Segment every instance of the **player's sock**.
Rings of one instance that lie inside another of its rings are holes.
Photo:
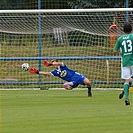
[[[71,90],[73,88],[68,84],[64,84],[63,87],[64,88],[68,90]]]
[[[129,84],[128,83],[124,83],[124,89],[125,99],[128,99],[129,93]]]
[[[88,88],[88,96],[91,97],[92,97],[91,86],[86,87]]]
[[[86,87],[88,88],[88,93],[91,93],[91,86]]]

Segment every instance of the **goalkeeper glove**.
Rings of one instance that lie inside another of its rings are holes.
[[[36,70],[36,68],[30,68],[29,71],[31,74],[39,74],[39,72],[40,71]]]
[[[46,67],[51,66],[52,66],[52,63],[49,62],[45,60],[44,63],[44,64]]]

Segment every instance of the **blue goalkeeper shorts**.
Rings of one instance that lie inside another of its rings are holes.
[[[76,72],[75,73],[72,77],[70,82],[74,83],[73,84],[72,88],[73,87],[74,88],[78,86],[79,84],[82,85],[86,85],[84,84],[84,80],[86,77],[85,76]]]

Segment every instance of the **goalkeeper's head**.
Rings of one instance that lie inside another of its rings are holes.
[[[51,62],[53,66],[55,69],[59,69],[60,64],[59,64],[57,59],[53,59]]]
[[[56,61],[57,62],[59,61],[56,59],[54,59],[51,61],[52,63]]]
[[[131,33],[132,29],[132,28],[131,24],[127,22],[127,23],[124,24],[123,31],[126,33]]]

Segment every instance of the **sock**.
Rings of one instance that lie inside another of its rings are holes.
[[[124,83],[124,89],[125,99],[128,99],[129,93],[129,83]]]
[[[86,87],[88,88],[88,94],[92,93],[91,92],[91,86]]]
[[[63,88],[68,89],[66,90],[71,90],[72,88],[69,84],[65,84],[64,86],[63,84]]]

